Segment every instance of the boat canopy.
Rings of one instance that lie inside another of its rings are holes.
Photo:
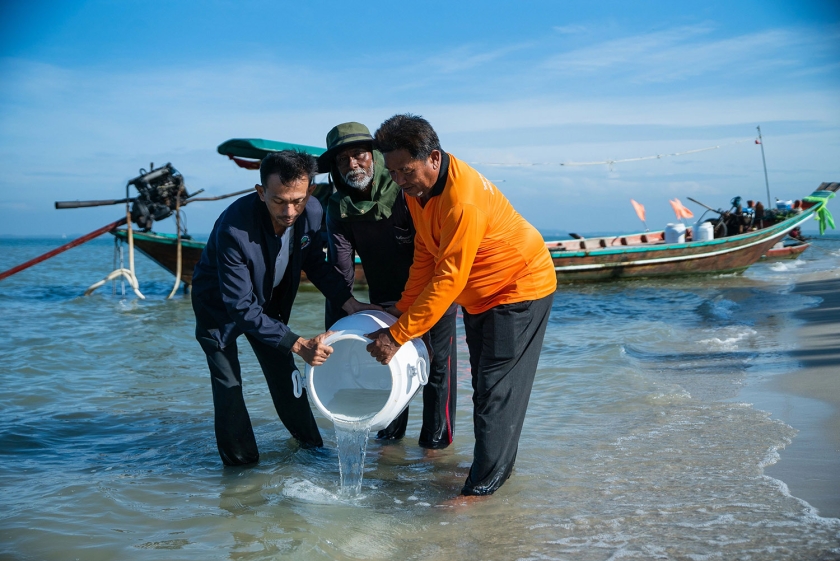
[[[260,160],[270,153],[285,150],[298,150],[315,156],[319,156],[325,152],[324,148],[310,146],[262,139],[230,139],[219,145],[217,149],[218,153],[228,156],[234,156]]]
[[[230,139],[219,145],[217,149],[218,153],[227,156],[239,166],[246,169],[259,169],[260,162],[268,153],[286,150],[295,150],[318,156],[325,152],[325,148],[261,139]]]

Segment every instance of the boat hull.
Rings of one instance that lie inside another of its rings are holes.
[[[761,257],[791,230],[812,217],[813,209],[773,226],[745,234],[705,241],[690,241],[685,243],[667,244],[660,241],[663,237],[660,232],[633,236],[635,238],[658,239],[653,243],[640,243],[636,245],[623,245],[628,237],[602,238],[581,241],[582,251],[573,251],[552,249],[552,243],[557,244],[562,242],[548,242],[558,282],[601,281],[629,278],[667,277],[689,275],[739,273],[758,261]],[[586,249],[587,245],[596,245],[590,249]]]
[[[136,248],[159,265],[174,275],[177,269],[177,237],[172,234],[162,234],[151,232],[143,232],[133,231],[132,235],[134,244]],[[200,258],[206,243],[185,238],[182,242],[182,261],[181,280],[188,285],[192,284],[193,271]],[[357,261],[356,266],[355,283],[356,287],[367,287],[366,279],[361,264]],[[127,232],[123,228],[110,231],[114,236],[127,242]],[[301,272],[301,282],[307,286],[312,286],[305,273]]]
[[[143,232],[133,231],[132,234],[134,246],[153,261],[174,275],[177,269],[177,236],[170,234],[160,234],[152,232]],[[182,243],[182,258],[181,279],[186,285],[191,285],[194,268],[201,256],[205,243],[183,238]],[[114,236],[123,241],[127,241],[127,232],[123,229],[118,229],[111,232]]]

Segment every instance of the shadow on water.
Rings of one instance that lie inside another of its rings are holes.
[[[796,293],[812,297],[812,299],[823,299],[829,296],[836,296],[840,291],[840,279],[831,279],[822,281],[809,281],[798,283],[795,289]],[[818,324],[826,324],[836,322],[837,313],[840,308],[836,307],[817,307],[818,300],[813,300],[814,304],[806,309],[798,310],[795,314],[809,323]]]
[[[840,313],[840,297],[840,279],[835,278],[821,281],[810,281],[797,284],[794,292],[812,298],[813,302],[811,306],[796,312],[795,316],[810,325],[821,327],[837,324]],[[809,344],[803,348],[791,350],[790,354],[806,367],[837,367],[840,363],[840,351],[838,351],[838,334],[832,330],[829,332],[810,335]]]
[[[85,469],[93,465],[128,465],[140,458],[161,460],[171,466],[199,466],[210,467],[215,464],[214,459],[205,457],[208,431],[212,431],[212,419],[210,415],[197,416],[160,409],[127,414],[111,414],[98,411],[85,411],[13,418],[0,424],[0,455],[19,458],[22,463],[43,468],[51,464],[74,465],[76,469]]]

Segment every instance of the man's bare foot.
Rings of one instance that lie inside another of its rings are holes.
[[[479,496],[475,495],[471,495],[467,496],[463,495],[459,495],[446,500],[441,503],[441,506],[451,507],[457,510],[469,507],[490,498],[490,495]]]
[[[437,458],[441,456],[445,449],[436,449],[426,448],[420,447],[424,458],[429,459]]]

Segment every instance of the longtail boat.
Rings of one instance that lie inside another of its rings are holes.
[[[815,216],[828,200],[825,195],[840,190],[840,183],[825,183],[811,196],[823,200],[804,204],[808,206],[802,213],[762,229],[738,235],[703,241],[693,241],[693,227],[686,228],[686,243],[665,244],[665,230],[625,235],[545,242],[554,262],[558,282],[607,280],[621,278],[636,278],[741,272],[760,259],[797,258],[810,244],[797,242],[782,247],[774,248],[789,232]],[[177,264],[175,254],[176,236],[172,234],[134,232],[134,243],[138,249],[174,275]],[[192,272],[200,257],[205,242],[182,239],[182,264],[181,281],[191,285]],[[358,286],[366,286],[363,266],[357,256],[355,278]],[[111,232],[120,239],[127,239],[126,229],[116,229]]]
[[[705,240],[695,240],[693,227],[686,228],[684,243],[666,243],[665,231],[649,232],[627,235],[545,242],[551,254],[558,282],[597,281],[630,278],[643,278],[707,274],[740,273],[759,260],[791,231],[816,216],[824,220],[830,219],[825,204],[840,187],[840,183],[823,183],[812,195],[803,199],[803,207],[800,213],[762,228],[735,235]]]

